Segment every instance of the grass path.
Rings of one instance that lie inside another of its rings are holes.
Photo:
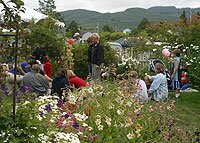
[[[181,93],[181,97],[175,100],[175,109],[174,113],[173,113],[176,118],[180,120],[177,121],[177,123],[181,128],[186,130],[187,131],[192,131],[196,129],[199,129],[200,132],[200,92],[198,93]],[[174,94],[172,93],[170,93],[170,97],[172,100]]]

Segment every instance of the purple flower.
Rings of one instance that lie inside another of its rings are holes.
[[[51,112],[52,111],[51,106],[52,105],[48,104],[45,106],[45,110],[48,112]]]
[[[78,129],[79,127],[79,126],[78,122],[74,122],[72,126],[73,128]]]
[[[57,103],[58,108],[59,107],[62,107],[63,104],[63,100],[61,99],[59,99]]]
[[[66,120],[69,116],[69,114],[65,114],[65,115]]]
[[[137,118],[133,117],[131,119],[132,122],[136,121],[136,119]]]
[[[26,87],[24,86],[20,86],[20,90],[23,94],[24,93],[26,92]]]
[[[138,113],[137,116],[140,117],[142,116],[142,113]]]

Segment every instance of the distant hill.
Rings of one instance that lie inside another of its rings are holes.
[[[166,7],[159,6],[155,6],[157,7],[152,7],[147,9],[141,8],[131,8],[127,9],[124,11],[112,13],[103,13],[81,9],[71,10],[60,12],[64,19],[67,26],[73,19],[79,26],[86,27],[91,27],[96,28],[98,22],[100,26],[107,24],[109,25],[116,30],[121,30],[126,28],[130,28],[131,29],[136,28],[143,18],[147,18],[150,22],[163,21],[177,21],[184,10],[185,10],[188,18],[189,18],[190,14],[194,12],[196,12],[194,13],[200,12],[200,8],[193,8],[195,9],[189,8],[177,8],[173,6],[164,6]]]

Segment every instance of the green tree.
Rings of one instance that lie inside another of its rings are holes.
[[[187,26],[187,22],[186,11],[184,10],[180,17],[181,21]]]
[[[113,28],[110,26],[106,24],[106,26],[105,24],[102,28],[103,32],[114,32]]]
[[[67,32],[66,35],[70,37],[72,37],[74,33],[79,32],[80,32],[80,30],[76,22],[75,21],[71,21],[71,22],[67,28],[66,31]]]
[[[39,11],[44,14],[56,19],[61,20],[59,21],[64,21],[64,20],[59,12],[56,11],[55,1],[53,0],[39,0],[39,6],[38,11]]]
[[[144,20],[143,18],[140,24],[139,24],[137,28],[140,30],[146,30],[144,29],[148,28],[149,24],[150,26],[150,21],[149,23],[148,19],[144,18]]]

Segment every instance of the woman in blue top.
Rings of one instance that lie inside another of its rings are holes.
[[[149,94],[152,94],[154,99],[157,101],[159,101],[166,100],[168,97],[168,88],[167,81],[166,77],[164,73],[164,68],[163,64],[159,63],[156,63],[155,66],[155,71],[156,75],[154,76],[149,76],[148,74],[146,78],[149,78],[150,81],[152,81],[151,86],[150,84]]]

